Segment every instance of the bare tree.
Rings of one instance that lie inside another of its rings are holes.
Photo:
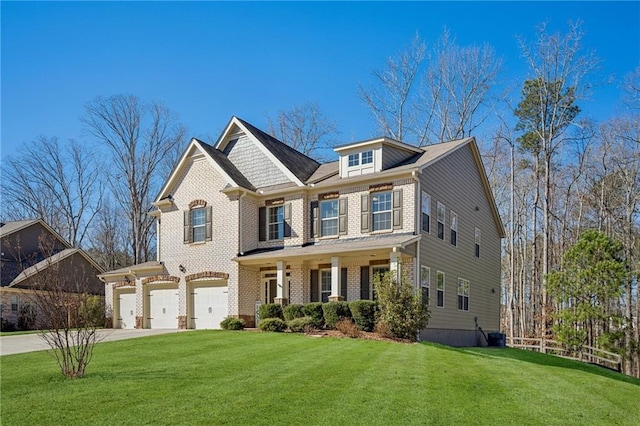
[[[4,199],[2,205],[5,217],[16,220],[35,217],[42,218],[74,246],[82,245],[89,231],[92,220],[100,209],[103,189],[95,154],[85,146],[73,141],[62,145],[56,137],[48,138],[43,136],[22,147],[18,156],[8,158],[3,166],[2,190]]]
[[[325,116],[320,109],[317,103],[312,102],[300,105],[296,105],[290,110],[278,112],[276,119],[268,118],[268,129],[269,133],[281,141],[304,154],[315,158],[321,155],[321,150],[329,148],[334,141],[333,137],[338,133],[336,123]]]
[[[108,271],[124,267],[131,264],[131,258],[127,253],[127,244],[126,221],[126,216],[121,210],[119,205],[112,202],[111,198],[107,196],[101,209],[94,220],[93,231],[89,238],[90,247],[87,251],[98,264]]]
[[[493,94],[502,62],[490,45],[474,46],[458,46],[446,29],[441,37],[429,50],[416,34],[412,44],[395,58],[388,58],[385,69],[373,71],[375,85],[370,89],[359,86],[359,94],[375,118],[380,130],[391,137],[421,146],[431,143],[469,136],[488,118],[500,97]]]
[[[172,112],[161,104],[156,102],[146,103],[131,95],[116,95],[108,98],[98,97],[86,105],[86,113],[82,119],[89,133],[98,142],[107,147],[111,155],[110,186],[116,200],[128,217],[129,244],[135,263],[143,262],[152,257],[152,237],[155,231],[152,218],[147,213],[151,206],[152,200],[159,188],[161,176],[157,175],[163,163],[168,160],[175,147],[184,138],[185,130]]]
[[[375,85],[368,89],[359,84],[358,91],[360,97],[370,110],[375,119],[379,129],[385,135],[398,140],[407,140],[416,129],[414,104],[416,95],[415,88],[422,64],[425,57],[426,46],[417,33],[410,46],[398,54],[397,58],[388,58],[384,70],[372,69]]]

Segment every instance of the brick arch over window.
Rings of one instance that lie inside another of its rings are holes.
[[[112,288],[115,289],[122,287],[135,287],[135,282],[123,281],[118,281],[120,282],[116,282],[112,283]]]
[[[190,210],[196,208],[201,207],[205,207],[207,204],[208,203],[204,200],[200,199],[196,199],[192,201],[188,205]]]
[[[141,284],[144,285],[155,283],[168,283],[172,282],[175,283],[179,283],[180,279],[181,278],[173,276],[167,275],[155,275],[157,276],[152,276],[145,278],[141,280]]]
[[[193,281],[199,279],[207,278],[220,279],[228,279],[229,275],[228,273],[212,271],[205,271],[196,273],[185,276],[185,281],[188,282]]]

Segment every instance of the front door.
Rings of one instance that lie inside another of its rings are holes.
[[[274,303],[274,300],[277,295],[277,279],[265,279],[263,287],[263,303]]]

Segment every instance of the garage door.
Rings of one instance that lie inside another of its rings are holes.
[[[130,292],[126,293],[118,293],[118,308],[119,310],[118,323],[117,327],[124,329],[131,329],[135,328],[136,298],[135,292]]]
[[[228,286],[200,286],[193,288],[192,294],[193,300],[193,317],[192,317],[194,328],[199,329],[220,329],[220,322],[227,317],[228,311]]]
[[[153,289],[149,290],[149,328],[167,328],[176,329],[178,326],[178,288],[165,288],[163,289]]]

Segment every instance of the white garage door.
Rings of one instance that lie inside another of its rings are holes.
[[[194,328],[199,329],[220,329],[220,322],[227,317],[228,311],[228,286],[201,286],[199,287],[194,287],[192,292],[193,302],[193,320]]]
[[[118,296],[118,305],[119,312],[118,323],[117,327],[124,329],[131,329],[135,328],[136,296],[134,292],[127,293],[120,293]]]
[[[178,288],[175,288],[163,289],[153,289],[149,290],[149,328],[165,328],[176,329],[178,326]]]

